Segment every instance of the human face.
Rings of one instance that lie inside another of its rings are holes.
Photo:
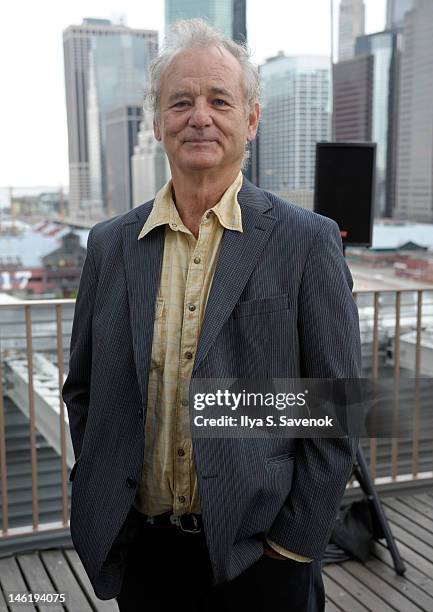
[[[216,170],[233,173],[240,170],[247,140],[253,140],[257,130],[259,114],[259,107],[256,103],[254,110],[246,114],[244,90],[242,84],[243,77],[241,65],[229,52],[222,48],[214,46],[205,49],[199,48],[182,51],[176,55],[161,75],[160,104],[159,119],[153,124],[156,139],[162,141],[172,169],[172,174],[177,170],[184,174]]]

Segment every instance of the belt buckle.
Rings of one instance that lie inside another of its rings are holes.
[[[198,521],[195,515],[193,514],[189,514],[191,515],[181,515],[177,517],[178,519],[178,523],[177,523],[181,530],[182,531],[186,533],[200,533],[201,529],[198,525]],[[186,524],[186,520],[187,519],[183,518],[187,516],[190,516],[192,520],[193,524],[193,528],[188,528]]]

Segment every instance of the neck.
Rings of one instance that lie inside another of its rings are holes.
[[[218,203],[224,193],[236,178],[240,170],[240,166],[230,171],[211,174],[197,172],[194,174],[185,175],[172,167],[172,182],[176,207],[183,222],[188,229],[196,236],[198,235],[198,228],[201,219],[204,213]]]

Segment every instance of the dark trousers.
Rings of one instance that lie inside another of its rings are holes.
[[[195,534],[185,533],[179,529],[161,528],[142,525],[137,531],[133,542],[129,544],[125,553],[126,565],[122,587],[117,599],[120,612],[132,612],[146,610],[157,612],[180,609],[197,612],[323,612],[325,604],[324,591],[319,562],[305,564],[290,560],[281,561],[264,555],[253,565],[232,581],[212,587],[212,572],[204,533]]]

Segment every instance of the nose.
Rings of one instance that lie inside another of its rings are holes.
[[[189,125],[196,128],[202,128],[210,126],[212,122],[212,118],[205,100],[196,99],[189,118]]]

